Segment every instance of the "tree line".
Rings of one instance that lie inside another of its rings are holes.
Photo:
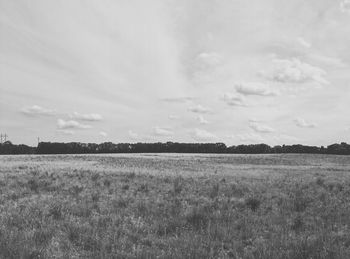
[[[105,142],[100,144],[92,143],[87,143],[73,142],[69,143],[47,142],[40,142],[37,147],[32,147],[22,144],[18,145],[12,144],[9,140],[4,143],[0,144],[0,154],[83,154],[106,153],[202,153],[225,154],[265,154],[288,153],[301,153],[324,154],[329,154],[350,155],[350,145],[344,142],[337,144],[333,144],[326,147],[308,146],[299,144],[293,145],[278,145],[272,147],[266,144],[257,144],[230,146],[228,147],[223,143],[179,143],[175,142],[157,143],[120,143],[116,144],[111,142]]]

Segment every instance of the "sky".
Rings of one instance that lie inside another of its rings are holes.
[[[229,145],[264,143],[271,145],[288,144],[326,145],[341,141],[350,142],[350,0],[150,0],[146,1],[126,0],[0,0],[0,133],[6,133],[12,142],[36,145],[38,141],[73,142],[163,142],[167,141],[190,142],[223,142]]]

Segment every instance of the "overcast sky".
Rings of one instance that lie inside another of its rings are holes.
[[[119,142],[158,141],[205,142],[223,142],[229,145],[247,143],[288,144],[295,143],[325,145],[341,141],[350,142],[350,0],[173,0],[136,1],[130,0],[0,0],[0,132],[7,133],[11,142],[37,145],[37,136],[43,141]]]

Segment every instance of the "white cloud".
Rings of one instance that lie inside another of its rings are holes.
[[[200,124],[209,124],[209,120],[208,122],[202,115],[200,115],[197,117],[197,121],[198,120]]]
[[[167,128],[157,127],[155,127],[154,130],[154,135],[159,136],[170,136],[174,134],[172,131]]]
[[[107,137],[108,134],[106,132],[102,131],[101,132],[100,130],[99,135],[103,137]]]
[[[82,124],[76,121],[72,120],[70,120],[66,121],[62,119],[58,119],[57,121],[57,125],[58,129],[88,129],[92,127],[89,125]]]
[[[68,116],[72,119],[75,119],[89,121],[98,121],[102,120],[102,116],[99,114],[95,113],[87,114],[83,114],[76,112],[73,113]]]
[[[317,125],[314,123],[308,122],[301,118],[296,118],[294,121],[297,126],[303,128],[315,128]]]
[[[259,123],[253,122],[255,123],[250,123],[249,127],[255,131],[259,133],[270,133],[275,131],[274,129],[266,125]]]
[[[280,93],[276,90],[272,89],[267,85],[262,83],[256,82],[242,82],[240,83],[236,83],[235,86],[237,92],[244,95],[250,95],[269,96],[275,96],[279,94]]]
[[[217,136],[205,130],[199,129],[195,128],[191,134],[193,139],[195,139],[197,141],[214,141],[218,139]]]
[[[263,121],[256,118],[252,118],[248,120],[249,122],[254,123],[258,123]]]
[[[342,12],[349,13],[350,15],[350,0],[343,0],[340,4],[340,9]]]
[[[298,36],[297,41],[301,46],[302,46],[306,48],[311,48],[312,44],[304,39],[305,38],[299,37]]]
[[[184,96],[186,97],[169,97],[161,98],[160,100],[164,102],[175,103],[185,103],[191,101],[195,100],[194,99],[193,97],[188,97]]]
[[[222,100],[227,104],[231,106],[247,106],[245,98],[243,96],[236,93],[224,93]]]
[[[130,131],[129,129],[128,134],[131,138],[135,140],[139,138],[139,135],[133,131],[131,129]]]
[[[21,111],[23,113],[30,116],[41,116],[39,115],[47,116],[51,116],[56,114],[55,110],[44,108],[40,106],[36,105],[32,105],[34,106],[26,107],[22,108]]]
[[[269,71],[262,71],[260,74],[264,77],[270,80],[278,82],[287,83],[302,83],[315,82],[321,84],[330,84],[325,78],[326,72],[320,68],[303,62],[296,58],[291,59],[277,59],[273,60],[273,68]]]
[[[217,53],[213,52],[209,53],[202,52],[204,53],[200,53],[196,58],[197,66],[198,67],[202,69],[206,69],[212,67],[218,66],[218,65],[222,64],[223,59],[222,56]]]
[[[196,113],[206,113],[210,112],[210,109],[205,107],[201,105],[195,105],[197,106],[193,106],[187,109],[190,111]]]

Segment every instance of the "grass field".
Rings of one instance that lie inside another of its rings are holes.
[[[43,156],[0,156],[0,258],[267,258],[350,258],[350,157],[342,156],[312,155],[209,155],[134,154],[130,155],[77,155]]]

